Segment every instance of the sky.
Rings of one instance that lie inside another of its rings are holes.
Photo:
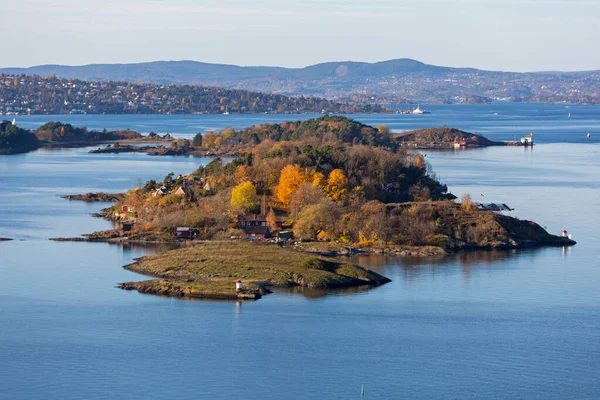
[[[600,69],[600,0],[301,0],[292,2],[283,0],[160,0],[0,0],[0,32],[4,50],[0,54],[0,67],[24,67],[43,64],[81,65],[95,63],[126,63],[165,60],[192,60],[223,64],[299,67],[330,61],[360,61],[373,62],[399,58],[412,58],[429,64],[509,71],[564,71]]]

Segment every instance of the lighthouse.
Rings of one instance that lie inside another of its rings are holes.
[[[242,281],[238,279],[236,282],[236,291],[241,291],[243,288]]]

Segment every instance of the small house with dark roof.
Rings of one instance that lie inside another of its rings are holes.
[[[247,226],[242,228],[247,238],[258,238],[265,239],[270,237],[271,233],[270,229],[266,226]]]
[[[242,228],[256,226],[264,226],[269,227],[269,226],[266,215],[262,214],[247,214],[239,218],[239,224]],[[279,219],[276,219],[275,226],[270,227],[276,229],[281,229],[283,225],[283,221]]]

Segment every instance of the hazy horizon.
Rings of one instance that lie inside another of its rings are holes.
[[[5,16],[0,31],[12,46],[0,63],[4,67],[27,67],[50,64],[71,65],[140,63],[161,60],[196,60],[201,62],[247,66],[273,66],[296,68],[338,60],[364,62],[409,58],[433,65],[516,72],[585,71],[600,69],[600,54],[589,50],[595,48],[595,27],[600,25],[600,2],[588,0],[430,0],[410,1],[374,0],[367,2],[352,2],[345,0],[304,0],[290,4],[273,0],[259,0],[250,6],[242,0],[230,0],[225,7],[208,1],[177,0],[167,3],[151,0],[109,0],[102,2],[67,0],[23,0],[19,3],[0,0],[0,13]]]
[[[52,65],[57,65],[69,67],[83,67],[93,65],[124,65],[143,64],[163,62],[193,62],[218,65],[230,65],[242,67],[266,67],[273,68],[300,69],[320,64],[331,63],[364,63],[373,64],[407,58],[403,57],[399,57],[394,59],[371,61],[347,60],[328,60],[308,65],[294,66],[247,64],[249,65],[239,64],[234,64],[215,62],[210,62],[201,60],[181,59],[176,60],[156,59],[145,61],[131,62],[127,63],[121,62],[92,63],[78,64],[63,64],[49,63],[25,66],[0,65],[0,69],[19,68],[31,68]],[[514,71],[495,69],[485,69],[467,65],[463,66],[423,63],[440,67],[461,68],[474,68],[480,70],[496,72],[534,73],[562,73],[599,71],[600,67],[584,70],[547,70],[525,71]],[[423,62],[424,61],[412,59],[415,61]]]

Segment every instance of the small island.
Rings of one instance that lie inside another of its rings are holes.
[[[200,270],[205,261],[210,259],[230,272],[223,276],[230,286],[232,278],[281,284],[281,278],[269,278],[260,267],[305,276],[304,262],[295,262],[298,258],[366,252],[427,256],[439,256],[456,251],[507,249],[546,246],[568,246],[576,243],[567,237],[552,235],[536,223],[511,217],[502,213],[511,207],[479,204],[466,195],[459,202],[437,178],[422,154],[406,146],[384,127],[372,127],[344,117],[326,116],[312,120],[255,126],[223,136],[206,135],[195,140],[213,151],[235,154],[229,162],[217,157],[187,176],[169,174],[159,181],[153,180],[127,192],[115,205],[99,213],[119,228],[61,240],[153,243],[175,242],[188,243],[194,247],[143,259],[127,268],[164,279],[170,278],[173,282],[128,283],[121,287],[145,292],[178,296],[189,295],[191,287],[197,287],[194,296],[205,296],[213,290],[203,286],[215,273],[214,269]],[[247,262],[257,274],[244,275]],[[348,286],[363,284],[361,280],[344,280]],[[317,268],[333,272],[339,268],[326,266]],[[274,242],[280,244],[263,247],[262,242]],[[257,286],[250,295],[261,294]],[[261,259],[263,252],[274,259]],[[244,253],[243,262],[235,256]],[[308,287],[319,283],[306,281]],[[282,262],[274,262],[280,253]]]
[[[241,241],[234,242],[214,242],[197,244],[193,247],[174,250],[161,254],[144,257],[124,268],[160,279],[147,281],[122,283],[118,287],[128,290],[135,290],[145,293],[178,297],[222,299],[257,299],[270,292],[268,287],[281,287],[330,288],[369,285],[373,286],[390,282],[390,280],[374,272],[361,267],[329,258],[319,257],[266,243],[252,243]],[[242,290],[236,290],[235,283],[238,279],[243,282]]]
[[[24,153],[44,147],[83,147],[95,144],[110,143],[119,141],[130,143],[165,142],[172,142],[173,138],[168,134],[161,136],[152,132],[146,136],[132,130],[100,131],[89,130],[85,127],[75,127],[70,124],[65,124],[58,122],[49,122],[34,130],[26,130],[17,126],[15,121],[3,121],[0,125],[0,154],[13,154]]]
[[[478,148],[494,146],[532,146],[533,142],[528,134],[522,141],[511,141],[501,142],[493,141],[481,135],[467,132],[455,128],[445,127],[435,127],[415,130],[402,133],[396,137],[400,141],[402,146],[412,147],[422,149],[459,149]]]

